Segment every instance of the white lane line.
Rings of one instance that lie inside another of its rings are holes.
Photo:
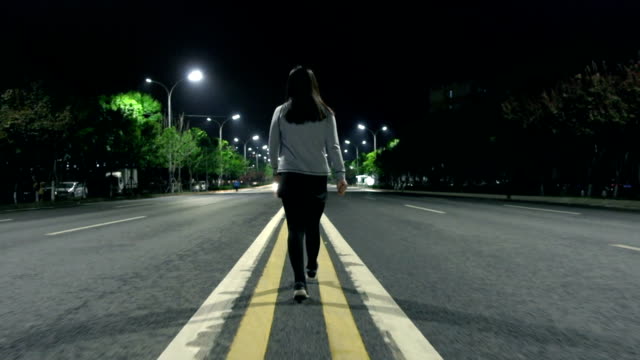
[[[11,221],[14,219],[0,219],[0,222],[6,222]]]
[[[360,295],[378,329],[397,359],[442,360],[441,356],[402,310],[349,245],[325,215],[321,219],[321,223],[328,238],[342,262],[356,289]]]
[[[609,244],[612,246],[622,248],[638,251],[640,251],[640,248],[636,247],[629,246],[620,244]]]
[[[146,216],[139,216],[137,217],[136,217],[125,219],[108,222],[104,223],[91,225],[62,231],[49,233],[44,235],[51,236],[58,235],[60,234],[78,231],[93,228],[119,223],[136,220],[144,218],[146,218]]]
[[[376,201],[376,199],[368,196],[366,196],[363,198],[370,200]]]
[[[548,209],[538,208],[529,207],[510,205],[503,205],[506,207],[518,208],[525,209],[543,211],[558,213],[561,213],[575,215],[581,215],[581,213],[565,211],[561,211]]]
[[[431,212],[442,214],[446,214],[447,213],[442,211],[430,209],[416,206],[406,204],[403,206],[411,208],[418,209]]]
[[[227,317],[231,314],[233,305],[244,289],[248,280],[265,248],[268,241],[272,236],[280,222],[284,217],[284,210],[282,207],[270,221],[238,261],[171,342],[160,356],[158,360],[173,360],[202,359],[209,353],[221,331]]]

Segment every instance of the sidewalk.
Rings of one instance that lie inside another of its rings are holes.
[[[488,199],[517,202],[540,203],[577,206],[590,207],[599,207],[613,209],[618,209],[640,211],[640,201],[634,200],[603,199],[582,197],[562,197],[512,195],[510,201],[506,195],[465,193],[443,192],[418,191],[406,190],[370,189],[367,191],[378,192],[386,192],[412,194],[446,197]]]

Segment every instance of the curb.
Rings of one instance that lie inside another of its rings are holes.
[[[109,198],[90,198],[76,201],[63,200],[59,200],[53,203],[48,202],[38,203],[20,203],[17,206],[12,204],[2,205],[0,207],[0,212],[19,211],[23,210],[46,209],[72,207],[76,206],[80,204],[93,203],[111,201]],[[235,193],[235,190],[231,189],[232,190],[220,190],[196,192],[166,193],[154,194],[150,194],[147,196],[133,198],[113,199],[114,200],[138,200],[174,196],[203,195],[207,194],[230,193]],[[248,188],[241,188],[239,192],[248,189],[262,189],[269,188],[273,185],[264,185]]]
[[[632,211],[640,211],[640,201],[632,200],[599,199],[589,198],[557,197],[523,196],[525,195],[512,195],[511,199],[507,199],[506,195],[461,193],[440,192],[418,191],[410,190],[406,191],[385,189],[368,189],[365,191],[378,192],[424,195],[437,197],[460,198],[468,198],[488,200],[495,200],[509,202],[519,202],[560,205],[567,206],[574,206],[592,208],[598,208],[619,210]]]

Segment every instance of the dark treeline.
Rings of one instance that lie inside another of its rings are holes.
[[[640,61],[608,68],[606,64],[592,64],[573,77],[558,80],[554,86],[527,94],[499,92],[475,83],[457,83],[431,91],[429,116],[416,122],[396,146],[379,151],[369,163],[375,166],[365,169],[377,174],[383,186],[423,188],[435,190],[466,191],[513,194],[585,196],[636,198],[640,197],[640,125],[638,119],[640,108]]]

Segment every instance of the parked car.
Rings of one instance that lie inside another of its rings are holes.
[[[197,181],[192,184],[192,191],[206,191],[207,189],[207,185],[205,181]]]
[[[88,189],[83,183],[79,182],[60,182],[57,187],[55,193],[56,198],[64,199],[68,198],[73,199],[85,199],[88,194]]]

